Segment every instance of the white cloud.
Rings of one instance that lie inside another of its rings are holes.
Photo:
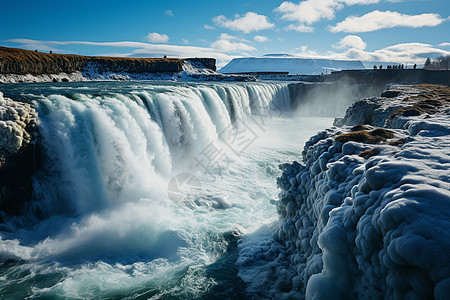
[[[253,37],[254,41],[259,42],[267,42],[271,40],[266,36],[257,35]]]
[[[275,9],[275,12],[282,13],[281,18],[285,20],[298,22],[300,24],[305,24],[310,25],[322,19],[333,19],[335,10],[341,5],[335,0],[307,0],[300,2],[297,4],[290,2],[283,2],[279,7]]]
[[[149,33],[146,37],[146,38],[149,42],[156,43],[167,43],[169,39],[169,37],[165,34],[160,34],[155,32],[153,33]]]
[[[365,5],[378,3],[381,0],[341,0],[337,2],[339,2],[343,3],[347,5]]]
[[[429,44],[419,43],[403,43],[372,51],[366,51],[363,49],[354,48],[346,49],[342,52],[336,52],[330,51],[321,54],[310,50],[305,46],[293,50],[293,54],[300,57],[333,59],[340,59],[342,60],[349,59],[365,61],[386,62],[399,63],[423,64],[425,60],[425,57],[431,56],[450,55],[450,52]]]
[[[216,41],[211,44],[211,47],[225,52],[249,51],[257,50],[254,47],[244,43],[245,42],[249,42],[245,40],[237,38],[237,37],[230,35],[226,33],[222,33]]]
[[[303,45],[298,48],[294,49],[294,53],[296,57],[297,56],[307,58],[316,58],[320,57],[320,56],[317,51],[311,50],[309,50],[307,45]]]
[[[216,29],[212,26],[206,24],[202,27],[205,29],[208,30],[212,30]]]
[[[242,39],[235,36],[231,35],[227,33],[221,33],[219,37],[219,39],[231,40],[246,41],[245,39]]]
[[[445,47],[449,47],[450,45],[450,43],[446,42],[444,43],[442,43],[437,46]]]
[[[231,20],[222,15],[217,16],[212,19],[214,23],[218,26],[229,29],[237,31],[242,31],[245,33],[250,33],[250,32],[263,30],[273,28],[275,25],[269,21],[268,17],[263,15],[259,15],[253,12],[248,12],[242,16],[238,15],[234,15],[235,19]]]
[[[223,51],[209,47],[186,46],[161,44],[153,44],[141,42],[131,42],[127,41],[115,42],[101,42],[79,41],[48,41],[24,39],[10,39],[5,42],[23,44],[28,44],[45,46],[49,47],[53,45],[77,45],[98,46],[120,48],[135,48],[131,52],[118,54],[113,54],[117,56],[132,57],[161,57],[165,55],[172,57],[213,57],[222,62],[228,61],[237,56],[233,55],[230,55]]]
[[[188,45],[190,43],[189,40],[183,38],[182,41],[184,45]]]
[[[408,15],[390,11],[383,11],[375,10],[360,17],[354,16],[348,17],[334,26],[328,29],[332,32],[369,32],[387,28],[400,27],[398,26],[415,28],[429,26],[436,26],[445,21],[440,15],[432,13],[428,13],[417,15]]]
[[[283,29],[290,31],[305,32],[312,32],[314,31],[314,27],[308,26],[306,26],[302,24],[291,24],[287,26]]]
[[[165,15],[172,17],[173,17],[173,12],[170,10],[166,10],[165,13]]]
[[[30,50],[47,51],[45,52],[50,51],[62,53],[71,53],[71,52],[56,48],[55,46],[64,45],[66,45],[64,43],[56,42],[48,42],[44,43],[40,41],[36,40],[28,39],[11,39],[4,42],[8,42],[21,44],[21,48]]]
[[[359,36],[352,35],[348,35],[343,38],[336,44],[331,46],[337,49],[344,49],[353,48],[363,50],[365,49],[367,45]]]
[[[274,9],[275,12],[280,13],[283,20],[296,22],[296,24],[291,24],[285,27],[286,30],[291,30],[301,32],[311,32],[315,30],[310,25],[323,19],[327,19],[329,20],[334,19],[336,10],[342,9],[346,5],[358,5],[378,3],[380,0],[305,0],[307,1],[302,1],[297,4],[290,2],[284,2],[278,7]]]

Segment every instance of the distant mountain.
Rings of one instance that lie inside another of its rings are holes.
[[[263,55],[263,57],[294,57],[293,55],[289,54],[267,54]]]
[[[287,72],[291,74],[315,75],[323,73],[329,73],[333,71],[356,69],[365,69],[365,68],[362,62],[357,60],[339,60],[317,59],[310,59],[291,57],[278,57],[273,55],[258,58],[254,57],[244,58],[235,58],[217,72],[224,73],[256,73]]]

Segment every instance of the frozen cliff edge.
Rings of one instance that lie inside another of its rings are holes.
[[[444,299],[450,294],[450,175],[450,93],[449,87],[428,85],[408,86],[395,85],[378,98],[364,99],[355,103],[348,109],[345,117],[334,123],[339,126],[320,132],[309,140],[304,147],[302,163],[294,162],[281,165],[282,174],[278,181],[280,192],[277,206],[279,221],[273,229],[274,235],[263,240],[250,237],[240,242],[240,274],[251,290],[264,289],[268,295],[280,298],[333,299]]]
[[[0,222],[3,220],[4,214],[16,215],[19,214],[24,204],[30,200],[32,195],[32,177],[38,165],[37,144],[37,114],[34,108],[31,104],[17,101],[7,98],[0,92]]]

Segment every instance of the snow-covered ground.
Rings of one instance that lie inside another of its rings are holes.
[[[23,75],[17,74],[0,74],[0,83],[40,82],[60,82],[83,81],[134,81],[154,80],[177,81],[256,81],[256,77],[243,75],[226,75],[218,73],[197,64],[188,61],[184,61],[183,66],[183,71],[176,73],[166,72],[168,73],[138,73],[116,72],[104,72],[96,65],[92,63],[87,66],[82,72],[51,74],[32,75],[30,74]]]
[[[0,74],[0,83],[10,83],[31,82],[62,82],[67,81],[65,82],[76,81],[86,81],[90,79],[84,77],[81,72],[75,72],[73,73],[45,74],[37,75],[27,74],[23,75],[19,74]]]
[[[14,154],[31,142],[31,137],[26,128],[36,125],[37,115],[34,108],[28,103],[14,101],[8,98],[3,97],[3,93],[0,91],[0,155],[4,156],[6,154]]]
[[[366,69],[361,61],[351,60],[339,60],[317,59],[310,59],[291,57],[263,57],[261,58],[253,57],[247,58],[235,58],[217,72],[224,73],[241,73],[264,72],[287,72],[291,74],[314,75],[330,73],[331,71],[335,71],[351,69]]]
[[[261,240],[261,233],[245,238],[240,244],[240,274],[251,290],[263,290],[271,297],[283,298],[334,299],[447,299],[450,294],[450,90],[446,87],[392,85],[390,89],[402,92],[395,98],[382,97],[360,100],[347,110],[346,117],[335,122],[340,125],[318,133],[307,142],[304,148],[302,162],[287,163],[281,166],[283,172],[277,183],[281,190],[277,204],[279,221],[272,230],[274,234]]]

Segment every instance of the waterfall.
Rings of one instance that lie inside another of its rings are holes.
[[[6,97],[33,103],[38,114],[36,154],[42,158],[33,177],[33,199],[28,202],[21,216],[7,216],[1,224],[0,245],[0,270],[4,279],[0,284],[0,290],[7,291],[10,298],[142,298],[209,299],[227,289],[231,298],[238,298],[247,293],[238,274],[242,268],[235,264],[240,253],[237,240],[244,234],[254,232],[259,239],[270,237],[272,233],[258,230],[277,219],[276,207],[272,204],[278,193],[275,182],[280,162],[295,160],[298,154],[298,147],[310,134],[331,125],[332,119],[298,119],[292,112],[288,83],[257,83],[99,82],[49,84],[19,84],[3,87]]]
[[[192,158],[208,145],[224,137],[227,129],[233,127],[237,120],[244,124],[251,115],[268,115],[276,111],[288,111],[290,107],[290,96],[287,84],[282,83],[272,84],[249,83],[245,84],[223,84],[201,85],[171,84],[146,87],[135,87],[115,93],[102,93],[78,90],[73,93],[41,95],[34,100],[39,116],[39,128],[46,158],[45,167],[35,179],[34,209],[37,201],[40,210],[44,215],[61,214],[78,215],[145,198],[156,199],[164,198],[168,180],[173,174],[193,167]]]

